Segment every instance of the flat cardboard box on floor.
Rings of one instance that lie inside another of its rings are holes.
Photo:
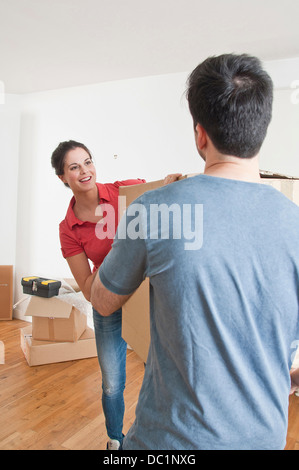
[[[123,313],[122,326],[122,336],[125,340],[142,360],[146,363],[150,341],[150,316],[149,293],[149,280],[147,277],[129,300],[122,308]],[[261,183],[270,185],[281,192],[299,206],[299,178],[284,175],[261,170],[260,175],[262,179]],[[130,186],[120,186],[118,195],[126,197],[126,203],[124,209],[138,197],[148,191],[156,189],[164,185],[162,179],[157,181]],[[196,174],[182,176],[180,179],[196,176]]]
[[[65,294],[64,296],[60,296],[49,298],[44,298],[32,295],[24,316],[32,316],[32,337],[36,340],[56,342],[74,342],[78,340],[86,329],[87,327],[87,316],[77,308],[66,300],[71,294]]]
[[[97,352],[94,332],[91,328],[87,328],[77,342],[57,342],[37,341],[32,338],[32,327],[31,325],[20,330],[21,342],[21,347],[25,357],[29,366],[35,366],[47,364],[83,359],[95,357],[97,356]]]
[[[0,320],[12,320],[13,302],[13,265],[1,265],[0,268]]]

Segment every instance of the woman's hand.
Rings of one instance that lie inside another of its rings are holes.
[[[164,185],[166,185],[179,180],[179,177],[183,176],[181,175],[183,174],[176,173],[175,174],[171,174],[166,176],[164,179]]]
[[[290,395],[299,390],[299,368],[295,369],[293,369],[290,374],[291,376],[291,386]]]

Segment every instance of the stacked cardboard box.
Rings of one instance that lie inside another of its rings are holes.
[[[128,302],[123,307],[122,336],[142,360],[146,363],[150,341],[150,317],[149,294],[149,280],[147,277],[134,294],[130,298]],[[261,182],[272,186],[281,192],[295,203],[299,205],[299,178],[297,178],[261,170],[260,175],[262,179]],[[138,197],[147,191],[159,188],[164,184],[163,180],[146,183],[141,185],[127,186],[120,187],[119,191],[120,195],[126,198],[126,207],[134,201]],[[196,175],[185,175],[181,179],[188,178]],[[296,359],[299,361],[299,347],[298,349]]]
[[[95,343],[94,332],[91,328],[87,328],[77,342],[60,342],[40,341],[33,339],[31,326],[21,329],[21,347],[29,366],[36,366],[46,364],[69,361],[80,359],[95,357],[97,356]]]
[[[84,307],[85,301],[78,297],[75,291],[73,292],[65,292],[54,297],[46,298],[35,296],[31,296],[30,301],[26,310],[25,316],[32,317],[32,325],[21,329],[21,347],[29,366],[33,366],[52,363],[92,357],[96,357],[97,353],[96,349],[94,333],[92,329],[87,327],[87,317]]]
[[[12,320],[13,300],[13,265],[1,265],[0,268],[0,320]]]

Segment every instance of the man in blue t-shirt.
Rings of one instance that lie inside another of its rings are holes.
[[[139,197],[128,209],[120,224],[112,249],[101,267],[92,287],[92,303],[101,315],[109,315],[125,303],[147,275],[150,280],[150,323],[151,343],[142,387],[136,411],[136,420],[123,441],[123,449],[179,450],[210,449],[284,449],[288,420],[288,399],[291,387],[290,373],[292,344],[299,336],[299,208],[271,186],[262,184],[259,175],[258,153],[264,140],[271,117],[273,88],[271,79],[255,57],[228,54],[207,59],[194,70],[188,80],[187,98],[194,125],[196,146],[205,163],[204,174],[173,183]]]

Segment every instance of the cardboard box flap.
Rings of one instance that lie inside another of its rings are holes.
[[[278,179],[297,180],[299,179],[299,177],[282,174],[265,170],[259,170],[260,176],[261,178]],[[188,178],[199,175],[199,173],[195,173],[191,174],[188,174],[180,177],[179,180],[183,179]]]
[[[46,318],[69,318],[73,307],[72,304],[63,301],[56,297],[48,298],[44,298],[32,296],[26,311],[25,316],[41,317]]]
[[[299,177],[285,175],[283,174],[278,173],[274,173],[270,171],[260,170],[260,174],[261,178],[281,179],[286,179],[297,180],[298,178]]]

